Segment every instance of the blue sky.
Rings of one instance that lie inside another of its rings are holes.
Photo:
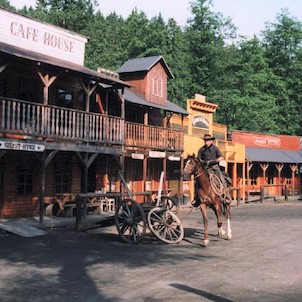
[[[212,0],[214,11],[223,13],[223,16],[230,16],[234,24],[238,29],[238,34],[250,37],[254,34],[259,35],[260,31],[265,30],[265,22],[274,22],[278,13],[280,13],[282,8],[287,8],[292,16],[302,21],[302,0]],[[135,7],[140,11],[144,11],[149,18],[156,16],[160,13],[166,21],[172,17],[176,20],[178,24],[184,26],[188,18],[190,18],[190,4],[191,0],[108,0],[98,0],[100,10],[105,16],[114,11],[119,15],[127,17]],[[21,8],[25,5],[35,5],[36,0],[9,0],[11,4],[18,8]]]

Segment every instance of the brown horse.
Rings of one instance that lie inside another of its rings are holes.
[[[204,245],[207,246],[209,242],[208,228],[208,224],[207,207],[211,207],[214,211],[217,218],[218,236],[226,235],[224,229],[223,231],[222,224],[221,216],[222,211],[227,220],[227,238],[229,241],[232,237],[231,227],[230,222],[231,218],[230,209],[230,203],[223,202],[222,198],[214,192],[212,188],[209,176],[202,162],[194,154],[187,157],[186,162],[184,169],[184,174],[189,175],[194,175],[194,177],[197,182],[197,186],[195,186],[197,190],[197,194],[200,199],[201,203],[200,207],[203,218],[204,228]]]

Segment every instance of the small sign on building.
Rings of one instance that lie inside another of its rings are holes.
[[[42,152],[45,150],[45,145],[41,143],[25,143],[18,141],[11,141],[1,140],[0,143],[0,149],[13,150],[25,151]]]
[[[143,160],[144,158],[144,154],[134,153],[132,153],[131,156],[133,159]]]
[[[149,151],[149,157],[152,158],[165,158],[166,156],[166,152],[154,151]]]

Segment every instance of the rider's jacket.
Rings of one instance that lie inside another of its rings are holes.
[[[205,145],[199,149],[198,154],[198,158],[204,161],[216,160],[220,157],[222,157],[222,154],[218,147],[212,144],[209,146],[207,146]]]

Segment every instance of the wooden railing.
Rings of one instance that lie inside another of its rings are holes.
[[[127,146],[145,147],[160,150],[166,150],[181,151],[183,148],[183,132],[179,130],[175,130],[166,128],[126,122],[121,117],[105,116],[100,114],[65,108],[23,101],[12,99],[0,98],[0,132],[9,134],[58,139],[83,141],[84,142],[95,142],[109,144],[124,144]]]
[[[1,132],[6,133],[48,138],[53,138],[71,140],[76,140],[88,142],[99,142],[113,144],[123,144],[123,138],[124,120],[118,117],[107,116],[76,110],[27,102],[16,100],[4,99],[2,98],[0,104],[0,128]]]
[[[146,147],[161,150],[177,150],[181,151],[183,148],[183,131],[159,127],[140,124],[125,122],[125,145],[132,147],[136,146],[140,147]]]

